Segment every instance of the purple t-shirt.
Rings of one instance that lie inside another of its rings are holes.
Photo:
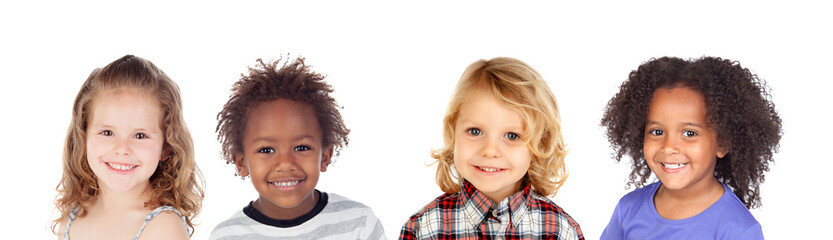
[[[638,239],[642,240],[655,239],[764,239],[760,225],[743,204],[728,187],[724,185],[724,193],[719,200],[700,213],[692,217],[679,220],[664,219],[659,215],[654,206],[654,195],[661,183],[657,182],[633,191],[621,198],[614,211],[609,223],[602,234],[601,240],[626,239]]]

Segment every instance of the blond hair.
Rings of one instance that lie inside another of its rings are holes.
[[[178,86],[163,72],[148,60],[130,55],[126,55],[102,68],[95,69],[83,84],[74,101],[71,121],[65,142],[63,154],[63,176],[56,189],[58,193],[55,201],[56,209],[61,212],[61,217],[53,221],[52,228],[54,233],[58,224],[64,220],[73,207],[79,206],[78,217],[86,216],[86,208],[91,206],[101,193],[98,183],[87,160],[86,149],[86,133],[95,100],[103,91],[121,89],[136,89],[156,98],[162,109],[161,128],[165,134],[164,153],[170,153],[158,166],[155,172],[149,179],[152,190],[150,199],[143,205],[148,208],[155,208],[161,206],[172,206],[183,214],[188,225],[193,228],[192,220],[199,212],[204,195],[202,187],[203,183],[202,175],[196,164],[192,138],[182,116],[182,102]]]
[[[461,106],[477,91],[486,91],[506,106],[517,111],[522,117],[524,124],[522,139],[534,156],[523,180],[530,183],[534,192],[544,196],[553,196],[563,184],[568,175],[565,166],[564,159],[567,153],[561,131],[559,111],[556,100],[546,82],[532,67],[517,59],[505,57],[500,57],[487,60],[481,59],[468,66],[458,83],[453,94],[443,121],[443,131],[444,147],[438,150],[433,150],[431,156],[438,164],[436,182],[445,193],[453,193],[461,189],[461,177],[454,168],[454,152],[455,126]]]

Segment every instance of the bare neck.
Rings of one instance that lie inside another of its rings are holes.
[[[704,211],[721,198],[724,193],[724,188],[715,178],[702,184],[693,186],[688,188],[675,190],[665,188],[664,186],[660,186],[654,196],[654,204],[657,211],[662,217],[667,219],[676,220],[692,217]]]
[[[138,186],[125,192],[116,192],[105,186],[101,186],[101,193],[96,200],[92,207],[106,211],[117,210],[144,210],[145,208],[144,204],[149,200],[152,190],[149,183],[142,186]]]

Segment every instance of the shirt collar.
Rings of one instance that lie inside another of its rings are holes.
[[[521,190],[517,192],[496,204],[485,196],[482,192],[475,188],[470,182],[463,180],[462,189],[462,198],[460,199],[466,219],[474,226],[478,226],[484,219],[490,210],[496,215],[510,214],[512,225],[516,227],[523,219],[529,211],[529,206],[531,186],[528,181],[523,181]]]

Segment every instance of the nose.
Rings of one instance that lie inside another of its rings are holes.
[[[669,136],[668,136],[663,139],[663,142],[662,151],[667,155],[679,153],[679,148],[678,143],[679,143],[676,138]]]
[[[131,151],[130,140],[131,139],[126,139],[118,137],[115,140],[114,151],[115,155],[120,156],[125,156],[129,155]]]
[[[275,164],[273,168],[273,170],[277,172],[286,171],[291,171],[295,170],[295,157],[293,153],[292,155],[292,151],[282,151],[275,155]]]
[[[495,137],[496,136],[492,136],[485,138],[481,152],[481,156],[485,158],[500,158],[502,155],[499,144],[500,142],[499,136]]]

